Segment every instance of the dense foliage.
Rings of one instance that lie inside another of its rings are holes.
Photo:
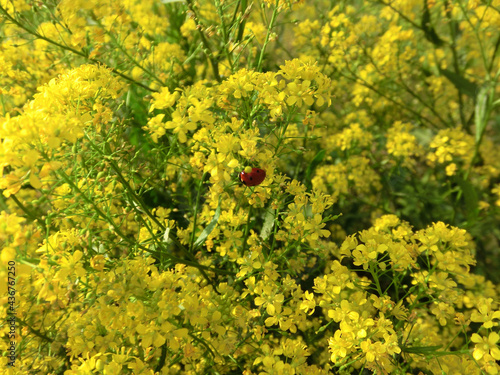
[[[500,0],[357,0],[353,1],[219,0],[154,1],[150,0],[0,0],[0,206],[2,353],[2,371],[7,374],[367,374],[499,374],[500,194]],[[252,187],[239,182],[240,172],[251,173],[253,167],[265,170],[266,179]],[[16,315],[15,361],[8,359],[12,349],[8,316]],[[15,263],[16,282],[8,282],[8,270]]]

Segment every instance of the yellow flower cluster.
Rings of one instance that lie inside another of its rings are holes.
[[[85,128],[94,126],[98,132],[101,127],[110,121],[113,112],[103,103],[117,98],[125,86],[110,74],[110,70],[90,65],[85,65],[69,72],[41,87],[35,97],[25,108],[21,115],[13,117],[8,115],[0,120],[1,125],[0,130],[0,164],[3,170],[0,185],[7,197],[18,192],[24,182],[28,181],[36,189],[43,187],[42,179],[50,177],[50,172],[61,167],[57,160],[60,154],[61,147],[73,144],[83,137]],[[6,166],[10,169],[10,173],[5,173]],[[99,94],[99,100],[95,99]]]
[[[423,148],[418,143],[416,136],[411,133],[412,127],[410,124],[404,124],[398,120],[387,132],[387,142],[386,144],[387,152],[394,157],[397,161],[401,160],[404,167],[415,169],[417,159],[423,152]]]
[[[415,349],[436,346],[455,346],[454,338],[471,322],[484,322],[482,328],[489,329],[498,323],[493,319],[500,319],[498,304],[491,305],[493,300],[486,300],[481,296],[488,287],[490,293],[496,294],[492,285],[480,286],[480,278],[470,272],[470,266],[474,264],[473,247],[470,236],[463,230],[451,227],[439,222],[424,230],[413,232],[410,226],[393,215],[387,215],[376,220],[373,227],[345,240],[340,249],[342,257],[352,259],[354,266],[367,272],[370,277],[360,277],[336,261],[332,264],[330,272],[315,280],[315,299],[310,294],[300,307],[310,314],[319,305],[326,316],[338,324],[338,328],[329,340],[330,359],[339,366],[355,358],[372,371],[394,372],[394,354],[403,352],[417,353],[407,348],[415,347]],[[498,338],[490,335],[485,344],[476,346],[474,358],[485,369],[491,369],[500,352],[495,344]],[[470,359],[459,362],[445,360],[450,372],[464,373],[475,363]],[[400,293],[383,280],[390,275],[394,278],[413,280]],[[432,371],[438,363],[434,361],[417,364]],[[445,326],[448,331],[445,336],[437,334],[440,326]],[[482,343],[479,334],[473,334],[473,342]],[[456,326],[452,320],[461,318],[461,323]],[[434,320],[426,311],[434,315]],[[456,288],[460,284],[464,289]]]
[[[474,153],[474,149],[475,145],[472,136],[465,133],[462,129],[458,128],[459,129],[446,129],[438,132],[430,144],[430,148],[434,151],[428,154],[428,161],[433,165],[439,164],[445,166],[446,166],[446,175],[450,176],[454,175],[459,167],[460,167],[466,170],[470,167]]]
[[[353,194],[357,196],[369,196],[381,189],[380,178],[370,165],[370,160],[364,156],[354,156],[349,158],[344,162],[334,165],[327,165],[318,168],[316,175],[312,180],[312,185],[321,192],[328,192],[335,197],[344,196],[349,194]]]

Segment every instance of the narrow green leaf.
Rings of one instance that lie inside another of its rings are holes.
[[[172,242],[172,240],[170,238],[170,232],[171,228],[169,227],[167,227],[164,234],[164,242],[167,243],[167,244]]]
[[[424,32],[425,38],[435,45],[439,47],[443,45],[443,41],[439,37],[431,23],[431,15],[428,4],[428,0],[424,0],[424,8],[422,14],[421,27]]]
[[[220,216],[221,210],[221,205],[219,200],[219,203],[213,218],[206,228],[204,229],[196,240],[193,247],[195,249],[203,244],[207,238],[210,233],[212,232],[216,225]]]
[[[409,353],[422,354],[436,351],[442,347],[442,345],[438,345],[439,346],[414,347],[402,347],[403,352]]]
[[[450,70],[446,69],[440,69],[441,74],[442,74],[462,93],[472,98],[475,98],[478,88],[476,84],[468,80],[462,76]]]
[[[479,92],[476,99],[475,114],[475,125],[476,129],[475,134],[475,139],[477,145],[480,141],[483,133],[486,127],[487,119],[488,93],[491,90],[487,87],[482,87]]]
[[[274,210],[271,210],[267,211],[265,216],[263,225],[260,236],[264,240],[266,240],[270,236],[273,226],[274,228],[275,217]]]
[[[326,154],[326,150],[323,149],[318,152],[313,159],[309,165],[306,171],[306,184],[308,184],[313,173],[316,168],[323,160]]]
[[[465,203],[465,207],[467,220],[469,225],[473,225],[477,220],[479,213],[479,201],[477,192],[473,185],[470,181],[459,178],[457,182],[460,187],[462,191]]]

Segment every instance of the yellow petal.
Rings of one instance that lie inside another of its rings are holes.
[[[39,178],[34,173],[30,173],[29,181],[31,186],[36,189],[40,189],[42,186],[42,184]]]

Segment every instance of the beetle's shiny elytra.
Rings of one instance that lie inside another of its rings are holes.
[[[265,180],[266,174],[265,170],[264,170],[260,168],[252,168],[251,172],[247,173],[244,171],[240,172],[239,177],[240,180],[244,185],[249,186],[256,186],[260,184]]]

